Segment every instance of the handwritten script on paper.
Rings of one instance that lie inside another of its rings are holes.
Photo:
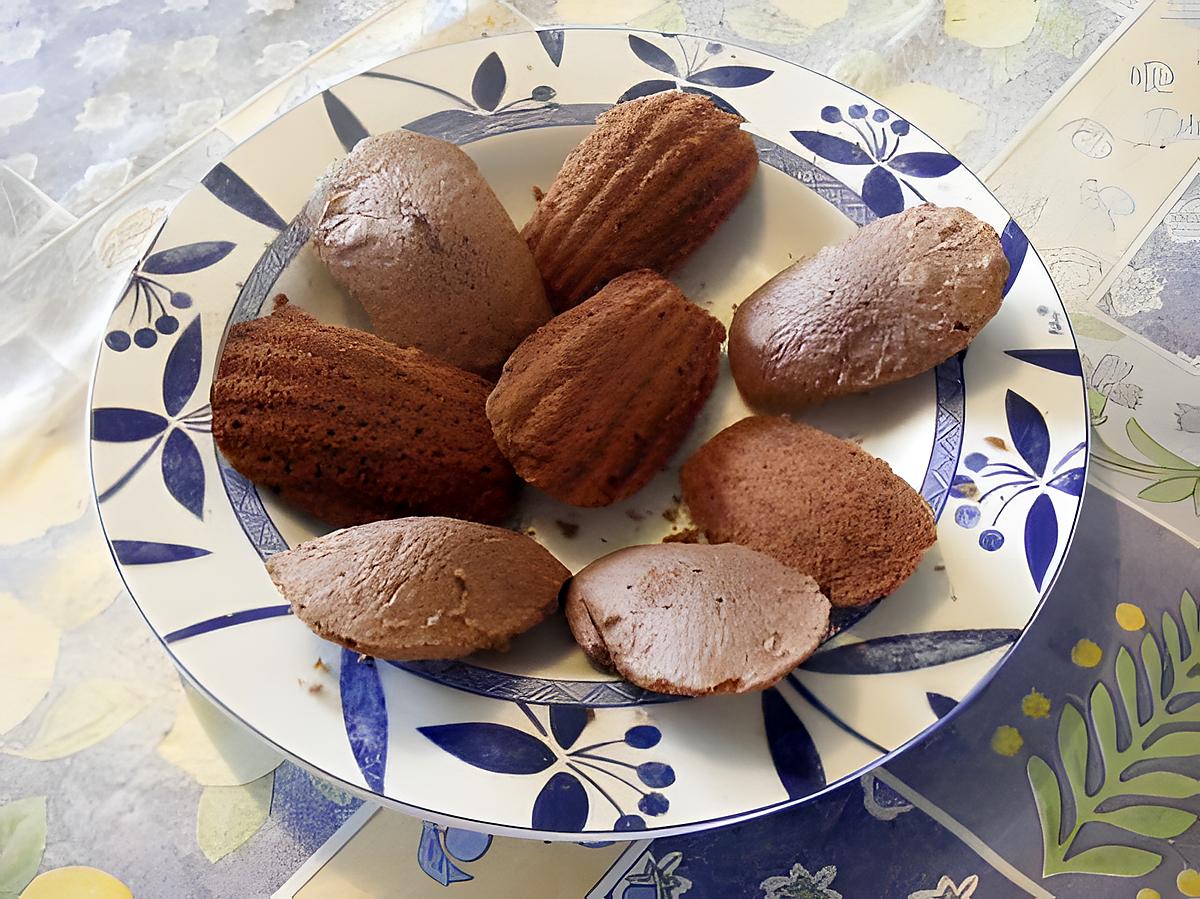
[[[1154,92],[1171,93],[1170,86],[1175,82],[1175,75],[1169,64],[1156,60],[1151,60],[1132,67],[1130,74],[1130,82],[1132,86],[1142,88],[1144,92]]]

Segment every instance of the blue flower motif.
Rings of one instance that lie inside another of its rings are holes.
[[[642,81],[628,89],[619,97],[617,103],[668,90],[676,89],[709,97],[720,109],[735,115],[740,115],[734,107],[707,88],[734,88],[750,86],[759,83],[772,75],[772,70],[746,65],[707,65],[713,57],[723,52],[723,45],[716,43],[690,40],[686,43],[680,35],[662,35],[676,42],[672,53],[641,37],[630,34],[629,44],[632,51],[641,61],[672,78]],[[675,48],[682,59],[682,66],[673,54]]]
[[[444,886],[474,879],[473,875],[458,867],[455,862],[468,863],[479,860],[489,849],[493,840],[490,835],[453,827],[442,827],[425,820],[418,846],[418,864],[427,875]]]
[[[189,433],[209,433],[211,429],[211,407],[205,403],[185,413],[184,408],[191,399],[199,380],[202,350],[200,317],[196,316],[183,331],[168,355],[162,379],[162,393],[165,416],[152,411],[119,407],[96,408],[92,413],[92,439],[100,442],[121,443],[152,441],[149,447],[119,479],[98,495],[102,504],[120,491],[161,446],[161,475],[166,489],[177,502],[198,518],[203,519],[205,476],[200,453]]]
[[[627,813],[615,797],[592,775],[601,775],[638,795],[637,808],[644,814],[657,817],[669,811],[669,800],[661,791],[676,782],[672,766],[655,760],[635,765],[598,751],[614,752],[607,747],[623,746],[642,751],[659,744],[662,734],[655,726],[639,725],[629,728],[621,740],[610,740],[574,748],[584,730],[594,720],[595,712],[582,706],[552,705],[548,712],[549,730],[526,702],[516,702],[537,734],[502,724],[487,722],[469,722],[419,727],[418,731],[440,748],[468,764],[486,771],[519,775],[537,775],[552,771],[533,802],[530,824],[540,831],[577,832],[585,829],[590,813],[591,800],[585,783],[611,805],[618,815],[612,829],[619,831],[645,830],[645,820],[639,815]],[[631,769],[646,790],[620,772]]]
[[[642,860],[644,865],[636,872],[627,873],[624,881],[626,885],[621,894],[621,899],[677,899],[692,888],[692,881],[676,872],[683,861],[683,854],[678,851],[671,851],[658,860],[648,851]]]
[[[506,69],[498,53],[493,51],[483,58],[475,70],[471,82],[469,99],[444,88],[404,76],[376,71],[364,72],[362,77],[393,81],[425,88],[455,102],[461,109],[444,110],[409,123],[404,127],[424,133],[445,133],[461,127],[465,123],[493,114],[522,110],[526,111],[551,104],[557,93],[550,85],[536,85],[528,95],[504,102],[508,85]],[[347,151],[369,133],[349,108],[327,89],[324,93],[327,114],[336,134]],[[564,36],[562,31],[549,30],[537,32],[544,48],[556,66],[561,62]]]
[[[157,344],[160,335],[169,337],[179,330],[179,320],[172,310],[183,310],[192,307],[192,297],[184,291],[176,291],[149,275],[163,276],[190,273],[216,264],[235,248],[235,244],[227,241],[207,241],[178,246],[153,253],[145,259],[134,273],[116,305],[117,310],[129,299],[131,308],[128,322],[111,330],[105,335],[104,342],[109,349],[120,354],[134,345],[145,350]],[[137,324],[144,314],[144,324]]]
[[[907,178],[936,178],[946,175],[961,165],[956,158],[947,153],[925,151],[897,154],[902,139],[910,130],[910,124],[902,119],[892,119],[889,110],[877,107],[872,113],[864,104],[854,104],[848,107],[845,117],[836,106],[824,106],[820,112],[821,120],[831,124],[843,124],[855,132],[857,141],[818,131],[798,130],[791,133],[801,144],[821,158],[840,164],[872,166],[865,177],[862,190],[863,201],[879,217],[901,212],[906,206],[901,184],[922,202],[926,199]]]
[[[1048,490],[1054,490],[1076,497],[1082,495],[1085,468],[1081,465],[1067,468],[1067,464],[1087,447],[1082,442],[1066,453],[1051,470],[1047,471],[1051,452],[1051,439],[1044,416],[1030,401],[1010,389],[1006,394],[1005,409],[1010,440],[1024,465],[1011,461],[991,461],[984,453],[971,453],[964,458],[964,465],[976,474],[981,485],[988,488],[981,493],[970,476],[958,475],[954,479],[951,495],[968,500],[956,510],[954,520],[960,527],[973,528],[980,523],[983,508],[993,496],[1002,500],[988,528],[979,533],[978,544],[985,551],[994,552],[1004,547],[1006,536],[995,527],[1011,503],[1020,496],[1035,491],[1036,495],[1025,513],[1024,544],[1027,566],[1035,586],[1041,590],[1058,545],[1060,530],[1056,511]],[[971,482],[971,489],[963,489],[967,481]]]

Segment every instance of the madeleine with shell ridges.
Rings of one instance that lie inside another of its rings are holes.
[[[569,155],[522,232],[532,251],[556,313],[577,305],[616,276],[642,267],[668,274],[702,244],[728,216],[752,184],[759,159],[751,136],[740,129],[741,119],[717,108],[708,98],[696,94],[668,91],[619,104],[597,118],[596,127]]]
[[[855,444],[810,426],[780,417],[751,416],[733,424],[710,439],[685,462],[680,473],[683,497],[693,520],[711,543],[734,543],[751,547],[814,578],[835,607],[862,606],[889,594],[907,580],[937,536],[934,515],[925,500],[884,462]]]
[[[441,517],[420,517],[376,522],[336,531],[269,558],[266,564],[271,577],[297,616],[318,635],[360,653],[386,659],[405,660],[458,658],[480,650],[505,650],[512,638],[538,624],[557,609],[559,591],[570,573],[545,548],[525,535],[500,528]]]
[[[996,230],[964,209],[925,204],[868,224],[842,243],[824,247],[813,257],[800,261],[768,281],[738,307],[730,327],[729,353],[731,372],[746,402],[763,411],[793,411],[836,397],[865,391],[919,375],[965,349],[1000,308],[1009,266]]]
[[[532,255],[508,215],[470,157],[451,143],[413,132],[399,130],[362,139],[347,156],[334,164],[317,186],[313,240],[318,254],[333,276],[365,308],[376,334],[400,346],[414,346],[464,369],[494,379],[503,362],[519,342],[552,314]]]
[[[663,468],[682,442],[716,383],[724,328],[719,321],[686,298],[673,284],[650,270],[640,270],[618,277],[587,301],[558,316],[525,340],[509,359],[485,407],[498,445],[522,479],[563,502],[590,507],[607,505],[634,494]]]
[[[322,323],[280,298],[272,315],[235,325],[230,331],[211,391],[213,435],[220,450],[238,472],[314,516],[338,527],[414,514],[444,515],[488,522],[500,521],[510,513],[520,485],[495,443],[483,408],[491,383],[413,348],[402,348],[363,331]]]

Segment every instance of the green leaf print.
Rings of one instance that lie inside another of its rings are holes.
[[[1095,435],[1097,445],[1092,457],[1102,466],[1135,477],[1153,481],[1136,495],[1144,501],[1163,504],[1182,502],[1191,499],[1198,517],[1200,517],[1200,466],[1168,450],[1147,433],[1133,417],[1126,421],[1125,432],[1130,443],[1147,461],[1139,461],[1119,453],[1109,445],[1097,431]],[[1093,424],[1098,424],[1095,412],[1093,408]]]
[[[1089,694],[1086,713],[1072,702],[1064,703],[1058,719],[1057,742],[1059,773],[1047,760],[1035,755],[1028,760],[1027,772],[1043,836],[1043,876],[1076,873],[1139,877],[1155,869],[1164,857],[1157,852],[1116,842],[1075,851],[1076,840],[1086,825],[1100,823],[1152,840],[1169,840],[1178,837],[1196,823],[1199,812],[1164,804],[1200,796],[1200,779],[1176,771],[1154,770],[1156,763],[1200,753],[1200,701],[1185,705],[1200,688],[1200,611],[1190,592],[1182,593],[1179,621],[1164,612],[1161,625],[1161,648],[1153,633],[1145,633],[1137,657],[1123,646],[1118,650],[1113,668],[1116,683],[1115,696],[1108,685],[1098,680]],[[1088,790],[1088,757],[1099,762],[1100,780]],[[1139,703],[1139,681],[1146,688]],[[1114,831],[1097,831],[1093,836],[1111,835]]]

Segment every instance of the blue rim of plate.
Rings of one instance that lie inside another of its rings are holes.
[[[541,839],[578,839],[584,837],[630,840],[681,834],[735,824],[805,803],[831,792],[895,758],[955,718],[991,681],[1030,632],[1056,582],[1073,543],[1086,490],[1086,473],[1090,465],[1090,429],[1084,428],[1083,450],[1083,480],[1059,560],[1047,574],[1028,619],[997,661],[976,681],[955,706],[925,728],[890,750],[885,750],[862,767],[833,780],[803,796],[785,799],[736,813],[628,833],[605,830],[585,830],[571,833],[553,832],[509,824],[498,824],[465,816],[448,814],[409,803],[351,782],[308,762],[264,734],[232,711],[199,680],[170,648],[170,641],[153,626],[128,583],[116,545],[122,542],[110,536],[100,505],[102,498],[96,482],[94,455],[90,455],[89,473],[101,528],[122,581],[143,618],[186,679],[221,710],[304,769],[332,781],[359,796],[384,803],[439,824],[474,826],[490,832]],[[684,32],[670,34],[621,26],[565,26],[535,31],[541,39],[546,32],[603,31],[690,38],[703,41],[705,37]],[[782,67],[800,69],[855,93],[860,93],[825,75],[765,51],[724,42],[726,46],[751,52],[777,61]],[[100,357],[105,345],[101,344],[89,389],[87,412],[89,443],[95,445],[94,400]],[[1076,358],[1079,346],[1068,316],[1063,318]],[[1086,384],[1079,377],[1080,405],[1086,422]],[[444,49],[436,47],[395,58],[413,58]],[[461,46],[490,42],[497,38],[484,37],[454,45]],[[1045,265],[1035,248],[1029,244],[1025,252],[1030,252],[1044,271]],[[251,140],[274,122],[274,118],[246,139]],[[1049,281],[1060,309],[1064,308],[1056,287]],[[337,83],[343,84],[365,73],[356,73]],[[948,153],[936,140],[921,132],[929,141]],[[938,513],[947,501],[944,494]],[[889,108],[872,100],[881,110]]]

